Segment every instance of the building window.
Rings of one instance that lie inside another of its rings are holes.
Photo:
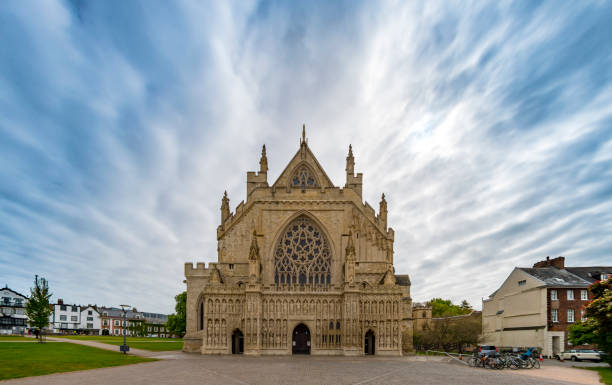
[[[88,323],[87,326],[88,329],[93,329],[94,325],[93,327],[93,323]]]
[[[119,320],[115,320],[114,322],[114,326],[120,326],[120,321]]]
[[[157,332],[158,332],[158,327],[154,327],[154,331]]]
[[[88,315],[92,315],[92,311],[90,309],[88,312]]]
[[[297,169],[292,176],[291,181],[293,187],[301,187],[302,189],[319,187],[316,180],[308,167],[303,165]]]
[[[66,305],[60,305],[60,310],[62,311],[66,311],[67,309]]]
[[[67,320],[67,316],[65,315],[60,315],[60,321],[65,321]]]
[[[581,320],[585,320],[584,313],[585,313],[584,309],[581,309],[580,313],[581,315]]]
[[[574,300],[574,291],[572,289],[568,289],[567,292],[567,300]]]
[[[568,309],[568,322],[574,322],[574,309]]]
[[[234,270],[234,264],[229,264],[229,268],[230,270]]]
[[[87,321],[93,321],[93,317],[87,317]]]
[[[78,310],[77,306],[72,306],[72,312],[77,312]]]
[[[78,317],[76,316],[71,316],[71,321],[74,322],[78,321]]]
[[[301,215],[285,228],[280,239],[275,248],[275,284],[280,285],[286,284],[295,285],[329,285],[331,281],[331,249],[328,241],[319,227],[309,218]]]
[[[106,318],[103,322],[104,327],[105,326],[108,326],[109,324],[107,319]]]
[[[120,333],[119,329],[114,329],[114,333],[115,335],[119,335],[119,331]]]
[[[557,290],[551,290],[551,300],[555,301],[558,300],[557,294]]]
[[[526,280],[520,280],[522,281],[518,281],[518,286],[522,286],[526,285]]]
[[[556,309],[552,309],[551,314],[552,323],[553,322],[558,322],[558,310]]]

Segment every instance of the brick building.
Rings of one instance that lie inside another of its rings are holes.
[[[516,267],[498,290],[483,302],[483,333],[484,343],[504,347],[539,347],[545,356],[554,356],[570,347],[568,339],[568,326],[584,318],[584,310],[590,299],[588,288],[594,282],[608,278],[612,273],[612,266],[566,267],[564,256],[552,259],[548,258],[534,264],[532,268]]]

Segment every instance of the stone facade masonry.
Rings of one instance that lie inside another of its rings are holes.
[[[347,157],[347,182],[343,188],[335,187],[312,153],[303,132],[298,151],[274,184],[269,185],[267,179],[267,153],[263,147],[259,172],[247,172],[247,200],[239,203],[233,213],[229,211],[229,199],[226,194],[222,199],[221,222],[217,230],[218,261],[207,266],[203,263],[185,264],[187,291],[187,327],[184,350],[206,354],[227,354],[242,352],[253,355],[290,354],[303,344],[304,351],[319,355],[362,355],[368,350],[367,344],[374,345],[370,353],[381,355],[399,355],[412,349],[412,306],[409,276],[396,276],[393,267],[394,230],[387,227],[387,204],[383,194],[378,213],[361,199],[362,175],[354,173],[354,159],[351,148]],[[368,330],[374,333],[374,339],[366,341]],[[307,339],[307,343],[298,336],[298,329]]]

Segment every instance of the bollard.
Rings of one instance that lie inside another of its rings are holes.
[[[459,360],[462,360],[462,355],[460,352],[459,356]]]

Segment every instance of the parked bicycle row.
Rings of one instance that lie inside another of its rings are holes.
[[[529,369],[534,368],[539,369],[541,365],[539,358],[535,358],[531,356],[526,356],[523,354],[522,356],[508,353],[509,354],[493,355],[482,355],[476,354],[469,358],[468,363],[470,367],[480,367],[494,369],[500,369],[509,368],[514,370],[519,369]]]

